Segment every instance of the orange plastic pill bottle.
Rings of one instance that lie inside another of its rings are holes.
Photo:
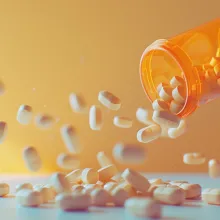
[[[140,63],[140,74],[142,86],[148,97],[152,102],[159,97],[157,86],[161,83],[164,83],[170,86],[170,80],[175,76],[179,76],[183,78],[185,82],[184,86],[185,96],[185,101],[177,115],[181,117],[185,117],[191,114],[200,106],[220,96],[220,22],[220,18],[176,36],[169,39],[163,39],[157,40],[147,47],[142,55]]]

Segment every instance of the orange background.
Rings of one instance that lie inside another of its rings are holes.
[[[123,106],[116,114],[135,118],[136,109],[140,106],[151,107],[140,84],[138,69],[140,57],[145,47],[155,40],[161,38],[168,38],[202,24],[219,16],[220,0],[212,1],[179,1],[173,0],[159,1],[137,0],[107,0],[53,1],[46,0],[32,1],[28,0],[18,1],[0,1],[0,21],[1,25],[0,44],[0,77],[6,85],[7,90],[4,96],[0,97],[0,120],[8,121],[9,129],[7,139],[0,147],[1,172],[27,172],[22,159],[22,148],[27,145],[36,146],[43,160],[42,172],[48,172],[58,169],[56,165],[56,158],[59,153],[67,151],[60,137],[59,130],[60,126],[65,123],[71,123],[77,128],[84,150],[81,155],[81,167],[99,167],[96,158],[96,152],[105,150],[107,154],[111,155],[111,150],[116,142],[121,141],[136,143],[136,131],[144,126],[135,121],[132,129],[121,129],[113,126],[112,119],[115,112],[111,112],[104,108],[105,114],[105,122],[102,132],[91,131],[88,124],[88,115],[80,115],[72,113],[68,101],[69,92],[82,92],[89,105],[98,104],[97,97],[99,91],[105,89],[117,94],[122,100]],[[207,171],[207,164],[196,166],[188,166],[182,163],[182,153],[199,151],[205,154],[208,158],[216,157],[220,160],[220,152],[219,135],[220,127],[219,118],[220,100],[216,100],[200,109],[189,118],[189,132],[176,140],[161,139],[149,144],[144,145],[148,152],[148,158],[144,164],[134,168],[150,172],[182,172]],[[61,119],[51,130],[43,131],[33,125],[23,126],[16,121],[16,113],[20,104],[28,104],[33,107],[35,113],[45,112]],[[125,168],[125,164],[120,167]]]

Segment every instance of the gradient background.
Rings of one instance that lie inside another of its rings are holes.
[[[189,1],[168,0],[164,1],[132,0],[103,0],[55,1],[46,0],[32,1],[28,0],[18,1],[0,1],[0,25],[1,29],[0,40],[0,78],[5,83],[7,90],[4,96],[0,97],[0,120],[8,121],[9,129],[6,141],[0,145],[0,172],[27,172],[21,157],[22,148],[27,145],[32,145],[37,147],[44,163],[41,172],[48,172],[58,169],[56,165],[56,158],[59,153],[67,151],[60,137],[59,130],[60,126],[65,123],[70,123],[77,127],[84,150],[81,155],[81,167],[97,167],[96,152],[105,150],[107,154],[111,155],[111,150],[115,143],[120,141],[136,143],[136,131],[144,126],[136,121],[132,129],[121,129],[113,126],[112,119],[115,112],[111,112],[104,108],[105,112],[105,124],[101,132],[91,131],[88,124],[88,115],[75,114],[71,111],[68,101],[69,92],[82,92],[89,105],[98,104],[97,97],[99,91],[105,89],[117,94],[122,100],[123,106],[116,114],[135,118],[136,109],[141,106],[150,107],[150,103],[147,99],[140,84],[138,69],[140,57],[144,49],[153,41],[160,38],[168,38],[202,24],[219,16],[220,0],[210,1],[203,1],[199,0]],[[144,164],[133,168],[150,172],[191,172],[207,170],[207,163],[199,166],[189,166],[182,163],[182,153],[198,151],[203,153],[209,158],[215,157],[220,159],[220,141],[219,137],[220,125],[219,121],[220,99],[215,101],[201,108],[189,118],[189,132],[176,140],[161,139],[149,144],[144,145],[148,152],[148,158]],[[52,129],[45,131],[39,130],[32,124],[28,126],[19,125],[16,119],[17,110],[20,104],[30,104],[36,113],[42,112],[49,113],[60,120]],[[127,165],[120,165],[121,169]]]

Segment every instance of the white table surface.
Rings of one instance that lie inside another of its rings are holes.
[[[69,220],[121,220],[125,219],[132,220],[137,220],[142,218],[138,218],[131,216],[125,212],[124,208],[117,208],[111,207],[103,208],[93,207],[87,212],[64,212],[56,208],[54,204],[46,204],[39,208],[35,208],[23,207],[16,205],[16,201],[13,195],[14,193],[16,184],[25,182],[29,182],[34,184],[43,183],[48,183],[49,177],[26,176],[8,175],[0,175],[0,181],[8,183],[10,185],[11,193],[8,197],[0,198],[0,220]],[[220,220],[220,206],[208,205],[198,200],[187,200],[183,206],[163,206],[163,215],[162,220]],[[220,179],[210,179],[207,175],[203,174],[147,174],[146,176],[149,178],[154,178],[158,177],[164,180],[186,180],[192,183],[198,183],[204,188],[220,188]]]

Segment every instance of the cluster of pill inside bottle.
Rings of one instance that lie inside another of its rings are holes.
[[[202,198],[208,204],[220,205],[220,189],[202,189],[199,184],[192,184],[183,180],[176,180],[150,179],[138,172],[128,168],[121,172],[105,152],[97,152],[97,160],[101,169],[87,168],[81,169],[78,155],[80,154],[81,150],[76,129],[71,124],[65,124],[60,129],[60,133],[63,141],[69,153],[61,153],[57,158],[57,163],[59,167],[69,171],[65,173],[61,172],[53,173],[50,178],[47,184],[41,184],[33,185],[30,183],[24,183],[16,186],[16,198],[18,205],[32,207],[39,207],[44,204],[53,201],[61,209],[65,211],[80,211],[87,210],[92,206],[100,206],[105,207],[110,206],[125,207],[126,211],[134,216],[158,218],[162,216],[162,208],[163,204],[170,205],[179,205],[183,204],[185,200]],[[136,119],[145,126],[137,132],[137,141],[144,143],[149,143],[161,137],[167,137],[173,139],[177,138],[182,135],[187,131],[186,119],[179,118],[176,114],[182,109],[186,99],[186,85],[183,77],[179,76],[175,76],[171,79],[169,84],[161,82],[157,87],[158,95],[159,98],[153,101],[152,105],[152,109],[138,108],[136,112]],[[89,115],[89,126],[94,131],[101,131],[104,121],[102,109],[99,105],[92,105],[89,109],[83,95],[72,93],[69,97],[69,103],[74,113]],[[120,142],[113,147],[112,154],[115,161],[126,164],[135,164],[142,163],[145,159],[145,149],[142,145],[127,144]],[[36,126],[41,129],[50,129],[56,121],[50,114],[38,114],[34,116],[32,107],[27,105],[21,105],[18,110],[17,115],[17,120],[20,124],[27,125],[31,123],[33,116],[35,121]],[[214,88],[220,84],[220,49],[217,50],[216,57],[212,58],[209,64],[205,64],[201,67],[197,67],[205,81]],[[23,159],[26,166],[30,171],[35,172],[39,171],[42,166],[42,160],[36,148],[32,146],[28,146],[23,149]],[[109,91],[100,91],[98,95],[98,101],[105,107],[115,112],[121,108],[121,100]],[[183,155],[183,163],[191,165],[197,165],[205,163],[207,157],[197,152],[190,152]],[[113,119],[113,124],[118,127],[125,129],[131,128],[133,124],[133,119],[116,115]],[[209,160],[209,173],[210,177],[215,178],[220,177],[220,163],[216,158]],[[1,120],[0,125],[0,143],[4,141],[7,135],[7,123]],[[0,183],[0,197],[8,195],[11,187],[6,183]],[[1,82],[0,87],[0,93],[4,94],[4,86]],[[213,83],[210,84],[210,79]]]

